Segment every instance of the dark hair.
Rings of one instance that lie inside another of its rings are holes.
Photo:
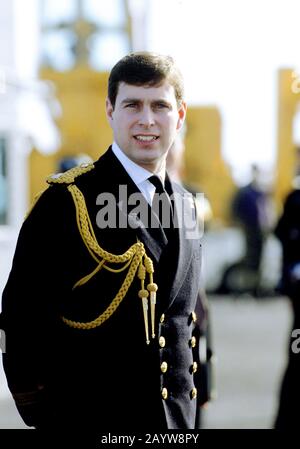
[[[150,52],[135,52],[129,54],[121,59],[111,70],[108,82],[108,97],[113,107],[115,106],[116,98],[118,93],[119,83],[122,82],[132,85],[143,86],[143,85],[152,86],[157,86],[166,80],[174,87],[177,103],[179,107],[183,99],[184,91],[183,80],[182,75],[175,63],[172,57]]]

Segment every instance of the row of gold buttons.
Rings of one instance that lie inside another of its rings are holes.
[[[193,312],[195,311],[191,312],[191,317],[193,322],[195,323],[197,320],[197,316],[195,312]],[[164,323],[165,319],[165,314],[163,313],[160,318],[160,323]]]
[[[165,347],[166,343],[165,337],[161,336],[159,338],[159,345],[162,349],[163,348]],[[167,362],[163,361],[165,362],[162,362],[160,368],[162,373],[166,373],[168,366]],[[168,391],[166,387],[163,387],[161,393],[163,399],[166,400],[168,397]],[[191,398],[194,399],[197,397],[197,388],[194,387],[191,391],[190,394]],[[196,344],[196,338],[193,336],[190,341],[191,347],[195,348]],[[198,366],[197,362],[193,362],[192,369],[193,374],[197,371],[198,367]],[[196,322],[197,318],[196,314],[197,313],[193,312],[191,314],[193,323],[194,322]],[[162,314],[160,318],[160,323],[163,323],[165,320],[165,314]]]
[[[166,373],[168,369],[168,365],[166,361],[163,361],[161,364],[160,368],[162,373]],[[192,373],[196,373],[198,369],[198,365],[197,362],[193,362],[192,367],[191,365],[191,369]]]
[[[197,397],[197,388],[195,387],[193,388],[192,389],[190,393],[191,399],[196,399]],[[166,387],[164,387],[161,392],[162,397],[165,401],[168,397],[168,391]]]
[[[167,371],[168,367],[168,365],[166,361],[162,362],[160,368],[162,373],[164,373]],[[164,348],[166,344],[166,342],[165,337],[161,336],[159,338],[159,346],[162,348]],[[166,387],[163,387],[161,393],[163,399],[166,400],[168,397],[168,391]],[[165,314],[162,314],[160,318],[160,323],[163,323],[165,320]]]
[[[191,398],[194,399],[197,397],[197,389],[195,386],[191,391]],[[197,372],[198,366],[197,362],[193,362],[192,368],[192,372],[195,373]],[[194,348],[196,345],[196,339],[193,335],[190,342],[192,348]],[[197,320],[197,316],[195,312],[194,311],[191,313],[192,319],[192,321],[195,323]]]
[[[190,345],[193,349],[196,345],[196,338],[197,337],[193,336],[192,337],[190,340]]]
[[[168,367],[168,365],[166,361],[162,362],[160,368],[162,373],[164,373],[167,371]],[[168,391],[166,387],[163,387],[161,393],[163,399],[166,400],[168,397]],[[162,348],[164,348],[166,343],[166,341],[164,337],[162,336],[160,336],[159,341],[159,346]],[[165,319],[165,315],[163,314],[162,313],[160,320],[161,323],[163,323]]]

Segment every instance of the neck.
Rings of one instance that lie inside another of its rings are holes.
[[[154,174],[164,174],[165,176],[166,168],[166,162],[164,158],[163,160],[158,162],[159,163],[148,165],[150,166],[144,166],[142,167],[150,171]]]

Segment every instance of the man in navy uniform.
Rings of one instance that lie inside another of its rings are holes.
[[[39,428],[76,428],[131,430],[192,429],[196,427],[199,408],[209,399],[203,377],[206,347],[200,342],[206,320],[205,309],[199,293],[202,287],[200,279],[201,249],[199,237],[190,224],[196,215],[192,198],[181,203],[188,193],[169,179],[165,169],[166,155],[185,119],[187,105],[184,101],[182,76],[171,57],[144,52],[129,54],[116,64],[110,73],[106,111],[115,138],[113,144],[99,160],[48,178],[49,186],[40,197],[25,220],[20,233],[10,275],[3,294],[2,323],[6,333],[6,353],[3,358],[8,384],[20,413],[27,425]],[[165,209],[169,211],[169,220],[164,221],[153,207],[155,194],[163,195]],[[139,199],[140,210],[134,209],[132,201],[123,201],[137,194]]]

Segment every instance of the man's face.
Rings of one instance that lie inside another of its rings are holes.
[[[184,101],[179,109],[177,105],[174,88],[166,81],[156,87],[130,85],[123,82],[120,83],[114,109],[108,98],[106,102],[106,110],[108,119],[113,131],[115,141],[126,155],[134,162],[148,170],[154,172],[160,168],[164,162],[168,151],[184,121],[186,110],[186,105]]]

